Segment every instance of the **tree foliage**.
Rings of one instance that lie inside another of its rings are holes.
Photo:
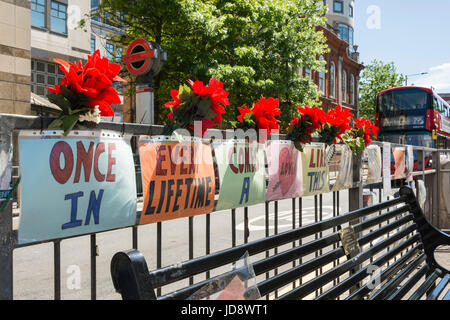
[[[373,121],[376,108],[376,99],[377,95],[380,91],[394,87],[401,86],[405,84],[406,77],[396,71],[395,65],[393,62],[387,63],[377,60],[373,60],[370,64],[366,66],[361,75],[360,88],[360,99],[359,101],[360,105],[359,109],[360,117],[364,117]]]
[[[127,31],[124,35],[115,37],[114,41],[126,46],[135,39],[142,37],[148,40],[158,42],[167,54],[167,59],[159,75],[155,80],[156,91],[155,102],[159,109],[159,123],[164,123],[167,118],[167,112],[162,105],[170,99],[170,89],[176,89],[188,79],[206,81],[213,77],[224,83],[224,89],[230,92],[230,105],[224,118],[225,123],[235,120],[240,106],[244,104],[250,106],[262,96],[279,98],[282,112],[282,127],[286,127],[297,104],[318,103],[317,89],[312,81],[297,74],[295,66],[309,67],[313,71],[321,70],[324,63],[317,58],[328,50],[325,37],[316,27],[325,23],[323,2],[319,0],[114,0],[103,0],[98,11],[99,15],[107,16],[110,23],[123,27]]]

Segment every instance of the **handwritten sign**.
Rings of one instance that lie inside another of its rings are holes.
[[[302,165],[300,152],[296,149],[291,141],[269,141],[266,149],[269,175],[269,180],[266,195],[266,200],[276,200],[296,197],[300,197],[302,194]]]
[[[253,205],[265,201],[266,195],[264,160],[264,144],[255,143],[246,143],[242,140],[228,140],[230,141],[216,142],[213,145],[219,174],[220,188],[219,197],[215,209],[216,211]]]
[[[60,130],[56,135],[49,132],[41,134],[30,131],[21,131],[19,137],[20,168],[22,177],[22,193],[21,215],[18,235],[19,243],[23,243],[60,238],[134,225],[136,221],[136,185],[133,158],[129,140],[113,132],[95,131],[77,131],[78,135],[72,134],[62,139]]]
[[[141,163],[144,199],[144,205],[139,224],[144,224],[208,213],[212,212],[214,207],[215,185],[214,169],[213,165],[211,147],[200,142],[194,143],[189,142],[181,143],[174,141],[159,141],[146,137],[140,139],[139,150]]]
[[[303,196],[315,195],[317,194],[329,192],[329,185],[328,166],[325,159],[325,145],[318,143],[314,144],[306,145],[302,154],[303,178]]]

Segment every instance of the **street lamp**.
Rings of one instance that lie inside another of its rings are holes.
[[[406,87],[408,84],[408,77],[414,76],[425,75],[429,73],[427,72],[421,72],[423,73],[413,74],[408,75],[404,76],[406,77]]]

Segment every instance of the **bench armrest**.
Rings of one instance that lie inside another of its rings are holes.
[[[121,293],[123,300],[156,300],[156,296],[154,292],[145,258],[139,250],[129,250],[116,253],[111,260],[111,273],[114,286],[117,292]]]

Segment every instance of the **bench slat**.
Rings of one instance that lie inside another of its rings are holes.
[[[318,288],[324,285],[360,264],[375,254],[383,250],[390,245],[406,236],[415,230],[417,226],[413,225],[406,229],[390,237],[362,252],[357,256],[352,259],[345,262],[328,271],[312,280],[293,290],[283,295],[278,299],[301,299]]]
[[[368,265],[348,278],[344,280],[315,299],[320,300],[328,300],[338,298],[336,297],[348,290],[362,280],[368,276]],[[417,234],[412,237],[408,239],[398,246],[394,248],[388,252],[371,263],[371,265],[378,266],[382,266],[395,256],[408,247],[412,245],[419,240],[420,240],[420,236]],[[419,244],[412,249],[405,255],[410,257],[418,252],[423,245]]]
[[[438,278],[442,275],[442,271],[440,269],[436,269],[429,275],[425,281],[416,291],[409,299],[410,300],[419,300],[426,292],[426,291],[430,289]]]
[[[373,206],[360,209],[350,212],[344,215],[335,217],[316,223],[301,227],[297,229],[288,231],[259,240],[254,241],[240,246],[228,249],[215,253],[152,271],[152,284],[155,288],[172,283],[221,266],[232,263],[238,260],[247,252],[251,256],[298,240],[335,227],[370,214],[390,207],[405,201],[404,197],[398,197]]]
[[[387,300],[399,300],[403,298],[419,281],[428,271],[429,273],[430,267],[426,264],[421,267],[419,271],[414,274],[402,287],[391,295]]]
[[[436,300],[445,288],[449,282],[450,280],[450,276],[448,273],[439,283],[433,291],[427,298],[427,300]]]
[[[370,297],[370,300],[382,300],[388,296],[388,295],[392,294],[402,281],[417,267],[424,261],[426,257],[424,253],[423,253],[409,264],[398,273],[385,285],[378,291]]]

